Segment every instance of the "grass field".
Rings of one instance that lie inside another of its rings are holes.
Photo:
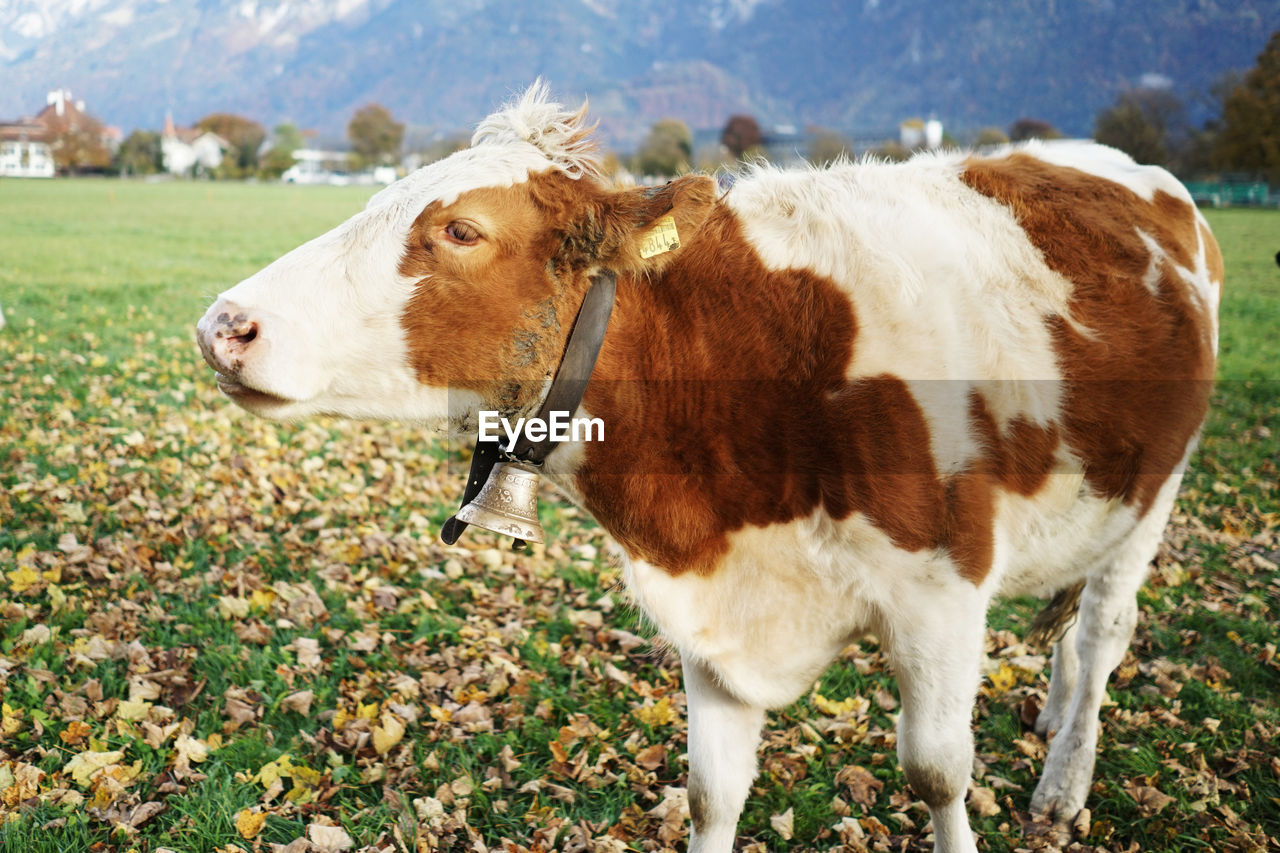
[[[543,496],[550,546],[517,556],[482,532],[447,548],[435,536],[462,488],[464,461],[405,425],[325,421],[287,427],[253,419],[219,398],[190,331],[214,294],[358,209],[368,190],[222,184],[0,181],[0,302],[9,320],[0,341],[0,850],[18,851],[219,851],[326,850],[653,850],[684,847],[685,723],[678,661],[646,641],[600,532],[566,503]],[[1209,213],[1227,260],[1221,371],[1214,413],[1147,589],[1135,644],[1112,681],[1087,825],[1082,824],[1070,850],[1275,850],[1280,843],[1280,484],[1280,269],[1280,213],[1232,210]],[[850,648],[805,700],[770,716],[759,775],[741,825],[740,849],[922,850],[928,815],[906,786],[894,753],[895,688],[874,642]],[[988,640],[992,659],[975,720],[979,757],[970,809],[985,851],[1041,849],[1054,843],[1025,814],[1046,745],[1020,724],[1022,706],[1044,695],[1048,672],[1042,652],[1019,642],[1035,602],[1001,604]]]

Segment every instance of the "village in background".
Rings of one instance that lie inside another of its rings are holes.
[[[29,117],[0,122],[0,177],[49,178],[65,175],[100,175],[126,178],[258,180],[308,184],[384,184],[468,145],[468,133],[403,123],[378,103],[357,108],[346,126],[346,138],[332,139],[289,123],[277,124],[270,133],[255,120],[231,113],[211,113],[190,126],[179,126],[167,111],[161,130],[136,129],[128,135],[96,116],[66,88],[49,90],[44,107]],[[1200,204],[1280,206],[1280,113],[1271,106],[1280,101],[1280,32],[1275,32],[1249,72],[1225,76],[1214,89],[1214,115],[1200,126],[1192,125],[1186,105],[1161,81],[1127,90],[1096,116],[1092,138],[1126,151],[1139,162],[1164,166],[1183,179]],[[694,169],[710,173],[743,161],[764,160],[787,166],[803,160],[818,165],[868,154],[891,160],[905,159],[917,151],[959,147],[982,149],[1034,138],[1055,139],[1063,137],[1051,123],[1033,118],[1015,118],[1008,128],[988,127],[953,132],[935,117],[907,119],[886,132],[855,137],[822,127],[763,126],[751,115],[731,115],[722,127],[693,129],[674,117],[656,121],[634,153],[605,153],[604,172],[618,183],[651,183]]]
[[[329,139],[290,124],[277,125],[271,133],[250,119],[228,113],[212,113],[191,126],[178,126],[168,112],[160,132],[138,130],[128,136],[90,113],[84,100],[76,100],[68,89],[50,90],[43,110],[32,116],[0,123],[0,177],[51,178],[60,175],[98,175],[200,179],[261,179],[303,184],[384,184],[469,144],[464,132],[449,134],[399,123],[387,109],[373,103],[357,111],[347,126],[347,139]],[[793,163],[808,158],[827,163],[839,156],[851,156],[857,148],[872,149],[890,158],[906,157],[911,151],[938,148],[949,142],[941,121],[913,119],[903,122],[894,134],[853,141],[830,132],[800,131],[788,125],[763,130],[753,116],[730,116],[722,132],[693,131],[675,118],[656,122],[643,146],[631,157],[605,156],[606,172],[618,180],[634,180],[633,170],[646,178],[664,178],[696,167],[709,171],[742,158],[763,157],[774,162]],[[994,128],[984,134],[983,141],[1008,141],[1009,137]],[[1032,121],[1025,129],[1030,134],[1052,128]]]

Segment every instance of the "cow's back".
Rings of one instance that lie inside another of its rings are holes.
[[[906,380],[928,423],[934,469],[957,485],[981,470],[994,485],[995,497],[974,523],[994,526],[993,580],[1010,573],[1008,587],[1044,593],[1083,570],[1150,510],[1160,490],[1182,467],[1206,414],[1215,358],[1221,259],[1212,236],[1182,185],[1160,168],[1139,166],[1118,151],[1093,144],[1061,143],[1012,148],[987,156],[929,155],[901,164],[861,163],[812,172],[762,172],[728,196],[764,262],[774,269],[807,268],[827,277],[848,292],[857,326],[849,379],[891,376]],[[1065,565],[1037,578],[1033,566],[1055,553]]]

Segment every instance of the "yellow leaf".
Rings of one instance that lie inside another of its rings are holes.
[[[372,733],[372,739],[375,750],[378,755],[384,755],[393,747],[400,742],[405,733],[405,724],[393,714],[386,712],[381,715],[381,725],[374,725]]]
[[[341,732],[348,722],[355,718],[343,708],[339,708],[335,713],[332,722],[334,732]]]
[[[78,785],[85,787],[89,785],[93,776],[104,769],[121,761],[124,757],[124,750],[117,750],[108,752],[85,751],[74,756],[63,768],[63,773],[70,773],[73,779]]]
[[[854,696],[838,701],[831,700],[819,693],[815,692],[812,697],[813,704],[821,713],[834,717],[852,713],[861,713],[869,707],[869,703],[861,697]]]
[[[293,781],[292,789],[286,794],[286,799],[297,804],[303,804],[314,800],[319,784],[323,776],[322,772],[303,766],[295,765],[290,768]]]
[[[240,619],[248,616],[250,604],[249,600],[233,596],[219,596],[217,600],[219,614],[225,619]]]
[[[651,726],[667,725],[675,721],[677,715],[666,696],[651,706],[638,708],[633,712],[635,717],[641,722]]]
[[[66,602],[66,597],[57,584],[51,584],[46,591],[49,598],[52,612],[56,613],[65,608]]]
[[[266,813],[255,813],[246,809],[237,813],[235,821],[236,829],[243,838],[252,839],[260,833],[267,817]]]
[[[131,720],[135,721],[144,719],[148,716],[149,712],[152,707],[152,703],[142,700],[134,701],[128,700],[124,700],[118,703],[116,710],[116,717],[122,720]]]
[[[249,606],[251,610],[260,611],[266,611],[270,606],[276,597],[275,592],[269,589],[255,589],[251,594],[249,600]]]
[[[990,685],[989,695],[1002,695],[1017,684],[1018,677],[1016,671],[1006,663],[1002,662],[998,669],[987,675]]]
[[[38,571],[30,567],[25,566],[21,566],[17,569],[6,573],[9,579],[11,589],[15,593],[21,593],[41,580],[41,576]]]
[[[289,755],[285,754],[262,766],[254,777],[254,781],[260,782],[264,788],[269,788],[282,777],[291,775],[291,764]]]
[[[360,718],[371,720],[377,719],[379,712],[379,707],[377,702],[366,704],[358,704],[356,716]]]
[[[0,708],[0,733],[7,735],[15,734],[23,728],[22,713],[22,709],[16,709],[12,707],[7,703],[3,703]]]

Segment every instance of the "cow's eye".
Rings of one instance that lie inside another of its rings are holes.
[[[445,232],[450,238],[459,243],[466,245],[473,245],[480,239],[481,235],[477,228],[468,222],[457,220],[452,222],[445,228]]]

